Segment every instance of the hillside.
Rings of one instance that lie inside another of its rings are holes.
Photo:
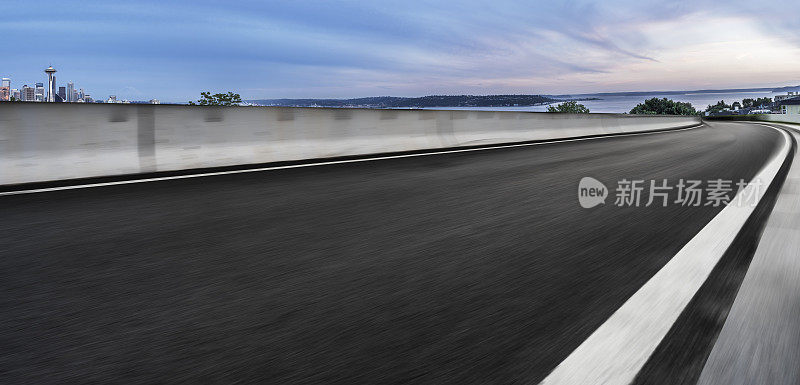
[[[309,106],[330,107],[369,107],[374,108],[451,107],[490,107],[513,106],[528,106],[546,104],[560,100],[540,95],[432,95],[428,96],[411,98],[405,97],[392,97],[388,96],[345,99],[278,99],[248,100],[248,102],[261,105],[311,107]]]

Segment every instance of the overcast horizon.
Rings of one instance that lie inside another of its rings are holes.
[[[46,81],[43,69],[53,64],[59,85],[71,81],[98,99],[114,94],[121,99],[181,102],[196,98],[201,91],[241,93],[243,99],[316,98],[348,98],[374,96],[418,96],[438,94],[558,94],[780,87],[800,84],[800,22],[792,12],[778,12],[793,7],[791,0],[775,1],[769,9],[743,1],[668,3],[639,1],[512,2],[461,2],[455,5],[417,0],[400,4],[377,2],[366,4],[352,1],[271,3],[240,1],[226,5],[205,1],[114,3],[86,1],[79,7],[63,2],[30,2],[14,0],[0,4],[0,32],[5,38],[0,76],[12,78],[12,87]]]

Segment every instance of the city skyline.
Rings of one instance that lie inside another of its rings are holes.
[[[195,99],[201,91],[237,91],[245,99],[280,98],[342,98],[379,95],[414,96],[437,94],[542,94],[773,87],[800,84],[800,73],[793,64],[800,62],[800,24],[792,14],[775,10],[794,6],[786,0],[775,2],[769,9],[745,1],[676,3],[619,1],[599,3],[590,1],[517,3],[501,1],[489,4],[467,1],[457,7],[420,2],[399,4],[338,2],[264,4],[246,1],[222,6],[212,2],[141,2],[134,4],[91,2],[90,13],[55,1],[45,5],[11,0],[0,5],[0,32],[9,38],[5,49],[1,76],[32,80],[42,69],[36,63],[52,64],[100,95],[117,95],[120,99],[145,100],[152,98],[181,103]]]
[[[82,88],[76,89],[73,81],[67,82],[65,86],[60,86],[54,74],[58,71],[50,66],[43,71],[48,77],[47,89],[44,86],[44,82],[34,82],[34,88],[25,84],[15,89],[11,78],[3,77],[0,86],[0,101],[7,101],[13,98],[18,101],[51,102],[122,103],[139,103],[162,104],[160,99],[156,98],[145,100],[132,100],[124,98],[120,98],[116,95],[110,95],[106,98],[95,99]],[[655,90],[628,92],[569,94],[488,94],[483,96],[533,96],[558,97],[580,96],[639,95],[654,95],[659,93],[698,94],[706,93],[717,94],[727,92],[763,92],[770,89],[774,92],[788,91],[790,95],[797,94],[797,91],[790,91],[800,89],[800,85],[784,85],[780,86],[727,89],[679,90]],[[285,98],[283,99],[275,99],[289,102],[293,100],[301,102],[317,100],[317,101],[334,100],[345,102],[354,99],[342,98],[303,98],[297,99]],[[244,105],[260,105],[259,102],[270,101],[267,99],[249,99],[256,102],[256,104],[245,103]],[[482,96],[472,94],[450,94],[450,96]],[[188,104],[179,100],[178,102],[167,102],[167,104]],[[425,95],[422,97],[441,96],[447,95]],[[32,96],[26,96],[26,87]],[[49,98],[52,93],[56,99]],[[377,98],[387,97],[388,96],[378,96]],[[776,101],[781,97],[777,96]]]
[[[116,95],[109,95],[107,99],[93,99],[90,94],[84,92],[83,88],[76,88],[73,81],[67,82],[65,86],[60,86],[55,75],[57,71],[52,65],[43,70],[47,77],[47,88],[45,89],[43,82],[35,82],[33,87],[29,86],[25,83],[15,89],[11,78],[2,77],[2,83],[0,83],[0,101],[42,102],[53,103],[69,102],[70,103],[140,103],[161,104],[159,99],[153,98],[146,101],[142,100],[130,100],[122,98],[118,99]]]
[[[73,81],[66,82],[64,86],[60,86],[55,75],[57,71],[52,65],[43,70],[47,79],[47,88],[44,87],[44,81],[38,81],[30,82],[16,80],[8,74],[0,74],[2,77],[2,84],[0,84],[0,100],[9,100],[13,97],[16,101],[51,102],[94,102],[90,95],[85,93],[83,88],[76,89]]]

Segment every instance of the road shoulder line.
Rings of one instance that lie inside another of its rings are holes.
[[[800,291],[800,262],[797,258],[797,252],[800,248],[800,187],[800,152],[796,152],[793,164],[783,188],[779,193],[774,210],[768,219],[760,242],[728,316],[703,368],[697,383],[706,385],[725,384],[748,384],[761,382],[775,384],[794,384],[800,382],[800,372],[797,368],[797,360],[800,353],[800,335],[797,331],[800,324],[797,303]],[[800,126],[776,125],[792,129],[792,134],[800,143]]]
[[[546,377],[542,384],[630,384],[669,331],[674,323],[703,284],[755,209],[755,205],[727,205],[657,273],[630,298],[602,325]],[[783,137],[784,144],[752,180],[764,182],[765,187],[771,185],[791,150],[791,139],[785,131],[777,129]],[[756,194],[760,203],[767,189],[758,189],[752,181],[739,194]]]

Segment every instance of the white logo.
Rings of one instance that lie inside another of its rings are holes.
[[[584,177],[579,181],[578,194],[578,198],[580,205],[584,208],[591,208],[601,204],[605,204],[605,200],[608,195],[608,190],[605,185],[593,178],[589,177]]]

